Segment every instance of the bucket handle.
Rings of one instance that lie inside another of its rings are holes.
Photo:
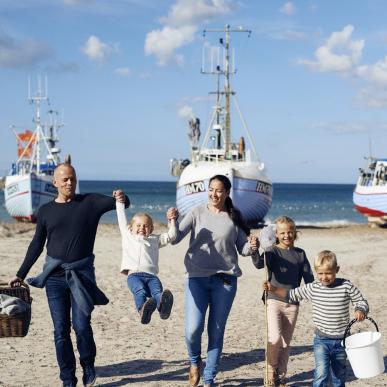
[[[343,347],[346,348],[345,343],[346,338],[347,338],[350,332],[351,327],[357,322],[359,321],[355,318],[356,319],[351,320],[346,329],[344,334],[343,341]],[[377,332],[379,332],[378,326],[374,320],[370,317],[366,316],[365,318],[373,323],[375,327]]]

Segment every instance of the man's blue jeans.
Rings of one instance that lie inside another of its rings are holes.
[[[64,275],[60,276],[49,276],[45,287],[54,328],[54,338],[56,350],[57,361],[60,368],[60,379],[64,382],[78,381],[75,376],[76,364],[74,352],[70,335],[71,325],[70,310],[71,312],[73,329],[75,331],[78,350],[82,367],[94,365],[96,350],[91,323],[91,316],[86,316],[77,306],[72,296]]]
[[[237,277],[224,274],[218,274],[207,277],[194,277],[186,279],[185,288],[185,339],[191,365],[198,365],[201,361],[201,339],[204,328],[206,312],[209,306],[209,313],[207,326],[208,334],[208,343],[206,365],[203,375],[204,383],[209,384],[213,383],[217,373],[223,346],[223,342],[226,323],[234,300],[237,289]]]
[[[130,274],[127,278],[127,282],[129,290],[132,292],[137,310],[139,311],[147,299],[148,298],[153,297],[157,304],[157,308],[161,307],[160,306],[161,296],[163,289],[162,285],[158,277],[154,275],[147,273],[141,272]]]
[[[316,333],[314,340],[315,371],[314,374],[313,387],[326,387],[332,385],[332,387],[345,387],[346,369],[346,358],[347,358],[345,350],[341,344],[342,339],[333,339],[320,336]]]

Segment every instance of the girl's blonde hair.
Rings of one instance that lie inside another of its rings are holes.
[[[151,224],[152,230],[152,232],[154,227],[153,222],[153,220],[151,216],[147,213],[137,212],[139,213],[134,214],[130,222],[129,226],[130,228],[133,227],[134,222],[136,218],[146,218],[149,222]]]
[[[287,224],[291,226],[293,228],[295,236],[294,235],[294,240],[296,240],[298,236],[298,232],[296,228],[296,224],[295,224],[294,220],[289,217],[285,216],[281,216],[276,218],[275,223],[276,225],[281,224]],[[277,242],[278,243],[279,243],[278,239]]]
[[[315,269],[316,269],[323,266],[327,266],[331,269],[337,269],[338,266],[337,261],[336,254],[333,252],[329,250],[324,250],[320,252],[319,252],[316,258],[314,263]]]

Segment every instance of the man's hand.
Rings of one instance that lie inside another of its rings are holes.
[[[125,195],[123,191],[121,190],[115,190],[112,195],[116,200],[117,201],[121,203],[125,203]]]
[[[9,281],[8,285],[11,287],[18,287],[22,286],[23,280],[20,278],[16,276],[14,278]]]

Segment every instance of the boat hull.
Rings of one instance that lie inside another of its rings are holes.
[[[5,202],[5,206],[10,216],[19,221],[25,221],[34,222],[36,219],[36,214],[40,206],[54,199],[57,195],[57,190],[52,183],[52,176],[48,175],[24,174],[26,175],[11,175],[6,177],[4,190]]]
[[[263,222],[265,216],[271,207],[272,201],[272,186],[271,182],[257,163],[238,163],[239,165],[231,163],[218,164],[201,162],[196,165],[190,165],[185,168],[177,184],[176,204],[180,215],[184,216],[192,209],[198,205],[203,204],[208,202],[208,187],[210,178],[218,174],[226,175],[230,180],[232,184],[232,189],[230,195],[233,201],[234,206],[240,210],[244,219],[248,225],[253,226]]]
[[[368,186],[361,186],[357,185],[354,191],[353,195],[353,199],[354,205],[357,211],[367,217],[370,223],[387,224],[387,186],[376,186],[372,185]]]

